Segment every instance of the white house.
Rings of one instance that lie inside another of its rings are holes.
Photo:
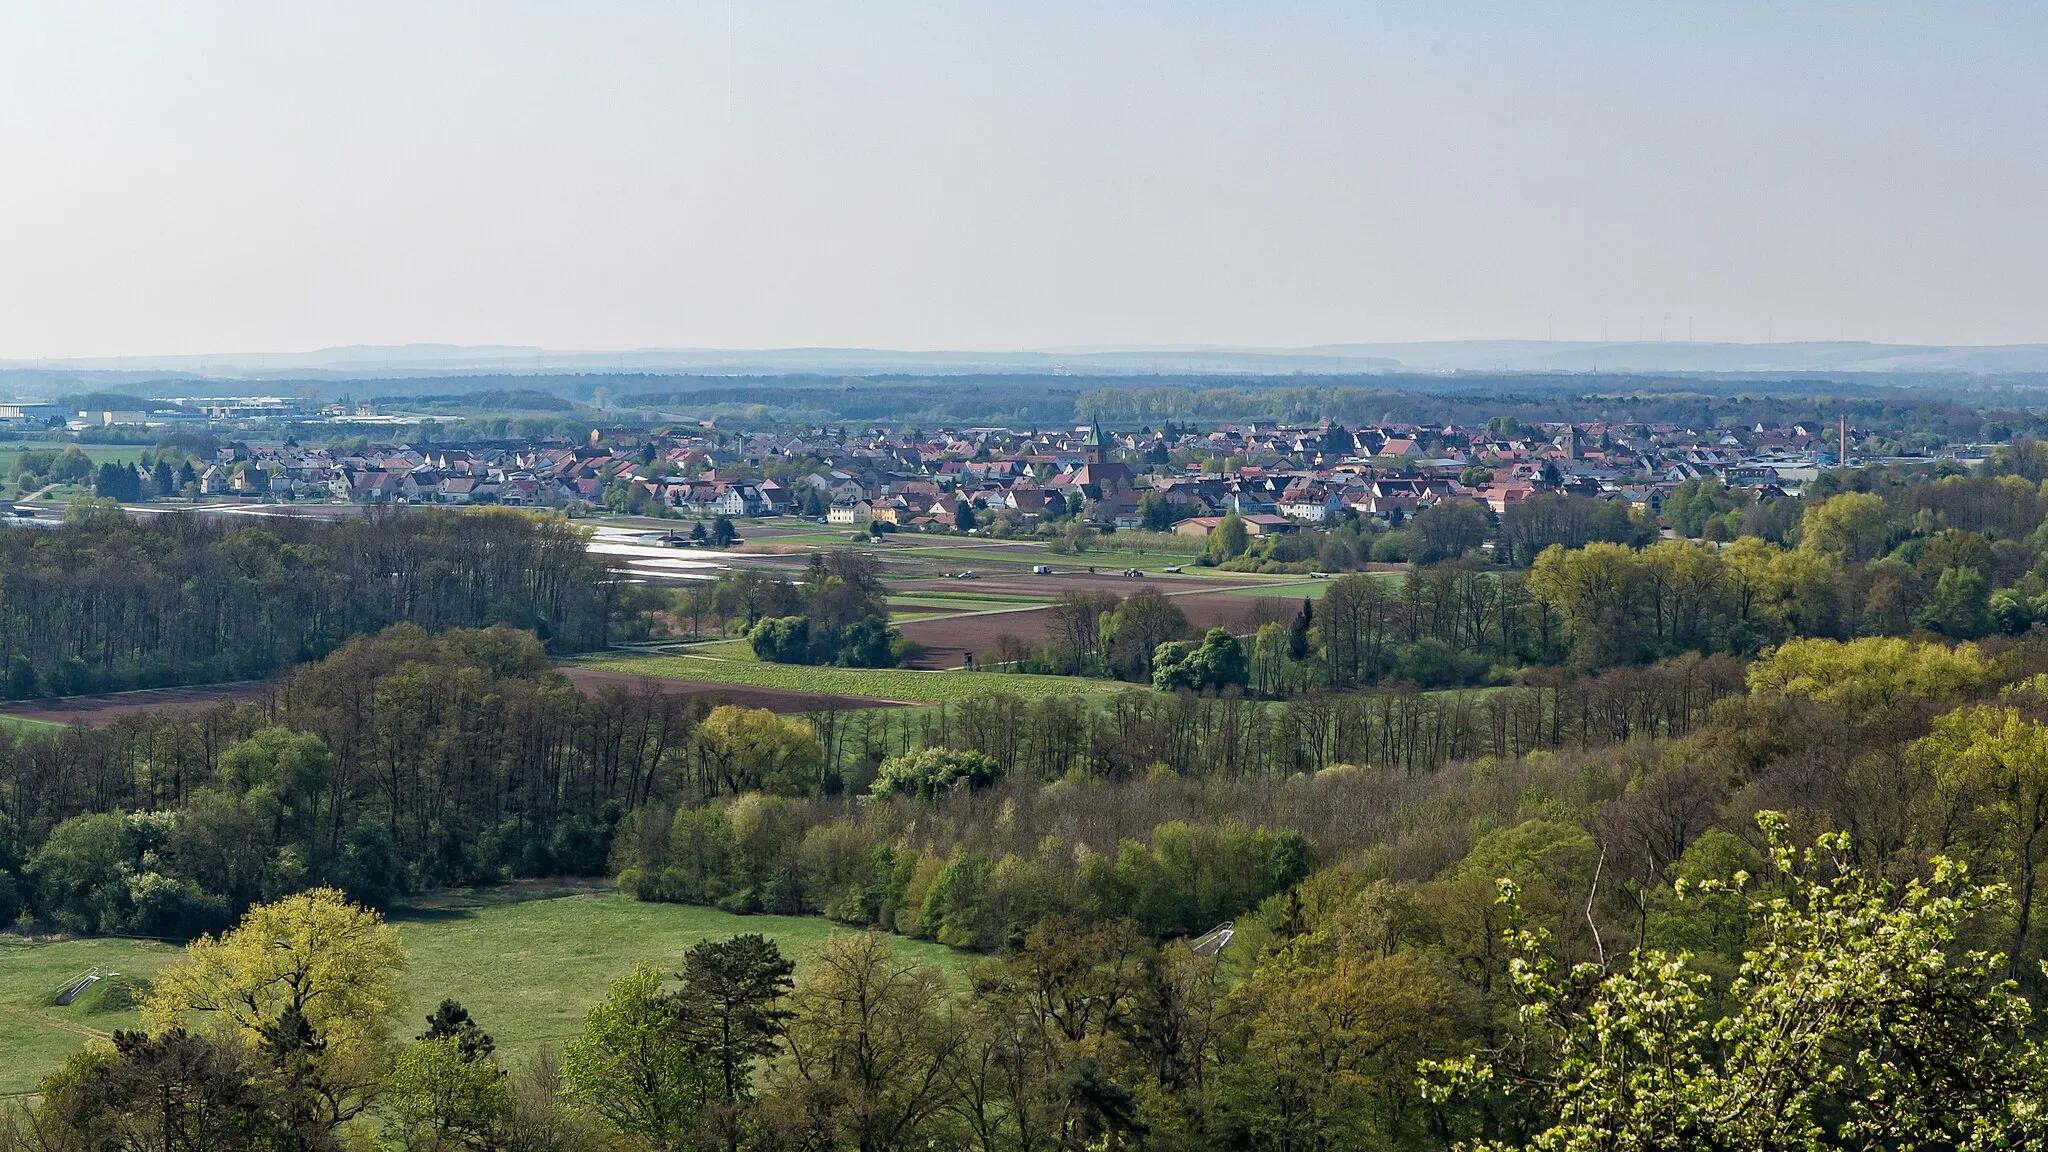
[[[828,508],[827,517],[828,522],[833,524],[864,525],[872,519],[873,506],[864,499],[854,501],[836,501]]]

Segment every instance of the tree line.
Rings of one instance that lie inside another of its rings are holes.
[[[532,634],[501,627],[429,634],[414,624],[362,639],[286,678],[261,703],[223,704],[201,713],[130,714],[101,729],[0,730],[0,914],[78,932],[123,932],[178,937],[219,929],[252,902],[328,883],[365,903],[382,907],[402,891],[534,875],[603,875],[618,817],[675,787],[693,729],[711,705],[687,697],[607,691],[588,697],[548,667],[546,652]]]
[[[719,698],[609,689],[588,697],[551,668],[536,638],[505,627],[431,634],[408,624],[356,642],[286,678],[261,702],[121,717],[104,728],[0,731],[0,918],[83,931],[178,936],[216,929],[253,901],[323,882],[379,907],[406,890],[554,874],[598,875],[637,863],[614,839],[624,818],[634,830],[697,820],[716,831],[736,797],[779,816],[749,834],[754,853],[728,852],[692,884],[643,894],[751,909],[828,912],[841,904],[858,868],[798,863],[800,840],[890,773],[890,763],[932,749],[983,757],[991,780],[1031,791],[1063,781],[1111,781],[1136,790],[1153,776],[1279,779],[1349,763],[1416,776],[1459,760],[1688,732],[1740,679],[1727,666],[1695,660],[1517,686],[1488,694],[1382,692],[1305,695],[1278,706],[1239,695],[1126,691],[1098,703],[1080,695],[1028,701],[998,692],[922,711],[822,708],[799,720],[723,704]],[[1281,835],[1291,830],[1246,809],[1172,815],[1095,845],[1156,840],[1154,825],[1192,819],[1202,836]],[[847,823],[868,858],[892,832],[872,817]],[[956,844],[940,835],[909,854],[949,856]],[[1223,919],[1249,906],[1247,895],[1201,911]],[[980,946],[998,946],[1008,933],[977,933]]]
[[[433,631],[505,624],[535,632],[551,651],[570,652],[599,648],[640,628],[644,594],[623,583],[609,565],[585,552],[581,533],[560,519],[514,511],[377,513],[337,522],[270,516],[257,525],[241,519],[178,514],[133,518],[116,511],[92,509],[62,527],[0,530],[0,685],[9,699],[261,678],[335,651],[351,638],[406,621]]]

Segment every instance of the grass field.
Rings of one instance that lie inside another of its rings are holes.
[[[1283,596],[1295,599],[1304,598],[1312,600],[1322,599],[1330,584],[1329,580],[1313,580],[1300,583],[1285,583],[1259,587],[1226,589],[1225,594],[1251,597],[1272,596]]]
[[[812,693],[918,703],[951,702],[982,693],[997,691],[1032,698],[1111,690],[1124,685],[1076,678],[987,672],[921,671],[902,669],[850,669],[781,664],[680,655],[621,655],[580,659],[584,666],[679,680],[734,684]]]
[[[30,719],[26,718],[0,714],[0,728],[14,728],[24,730],[44,730],[64,727],[64,725],[50,721]]]
[[[71,441],[0,441],[0,474],[12,475],[16,456],[25,451],[52,452],[62,453],[73,445]],[[113,461],[137,462],[144,451],[154,451],[150,445],[125,445],[77,444],[79,450],[95,464]]]
[[[443,996],[459,999],[495,1038],[500,1052],[514,1065],[542,1049],[556,1049],[580,1029],[583,1015],[614,978],[642,960],[675,968],[686,947],[704,938],[756,932],[773,937],[800,964],[832,934],[848,930],[816,917],[738,916],[704,908],[636,902],[615,893],[605,892],[511,903],[486,900],[429,909],[401,910],[391,915],[413,960],[402,982],[405,1006],[396,1031],[407,1038],[420,1031],[423,1018]],[[105,939],[41,943],[0,943],[0,1094],[24,1093],[89,1037],[139,1025],[139,1019],[118,986],[114,995],[86,996],[68,1009],[49,1004],[57,987],[93,966],[145,979],[182,954],[177,946],[142,941]],[[977,958],[933,944],[895,938],[896,948],[957,974]]]

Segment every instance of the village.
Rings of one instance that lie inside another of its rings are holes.
[[[211,462],[173,474],[170,488],[145,472],[144,491],[202,501],[321,501],[368,505],[498,505],[675,517],[801,517],[851,528],[1003,534],[1074,519],[1104,531],[1145,529],[1203,536],[1225,513],[1238,513],[1254,535],[1359,518],[1397,525],[1443,500],[1470,500],[1499,516],[1535,494],[1553,492],[1618,500],[1657,513],[1665,496],[1686,480],[1705,479],[1753,490],[1760,501],[1791,493],[1862,443],[1855,427],[1688,428],[1674,425],[1526,424],[1499,418],[1485,427],[1226,424],[1207,431],[1173,426],[1110,433],[1095,425],[1053,432],[1006,429],[813,428],[797,434],[731,433],[704,427],[596,430],[581,444],[560,436],[523,443],[310,446],[235,442],[217,449]]]

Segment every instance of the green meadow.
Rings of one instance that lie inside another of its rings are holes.
[[[424,1018],[444,996],[460,1000],[495,1038],[501,1053],[515,1066],[537,1052],[556,1049],[580,1030],[583,1016],[612,980],[642,960],[675,969],[685,948],[703,939],[755,932],[772,937],[801,965],[833,934],[852,931],[818,917],[742,916],[700,907],[637,902],[611,891],[600,891],[517,902],[480,898],[396,911],[391,916],[412,959],[401,985],[403,1006],[396,1033],[407,1038],[421,1030]],[[182,953],[178,945],[126,939],[88,939],[41,943],[12,940],[0,944],[0,1095],[25,1093],[89,1038],[140,1025],[133,1000],[147,979]],[[892,937],[894,947],[957,975],[977,958],[934,944]],[[58,988],[94,966],[121,976],[98,984],[68,1008],[51,1004]]]
[[[718,683],[911,703],[951,702],[995,690],[1031,699],[1124,688],[1123,684],[1069,677],[962,671],[924,671],[904,669],[857,669],[768,663],[752,660],[724,659],[686,655],[619,654],[576,661],[584,666],[693,682]]]

